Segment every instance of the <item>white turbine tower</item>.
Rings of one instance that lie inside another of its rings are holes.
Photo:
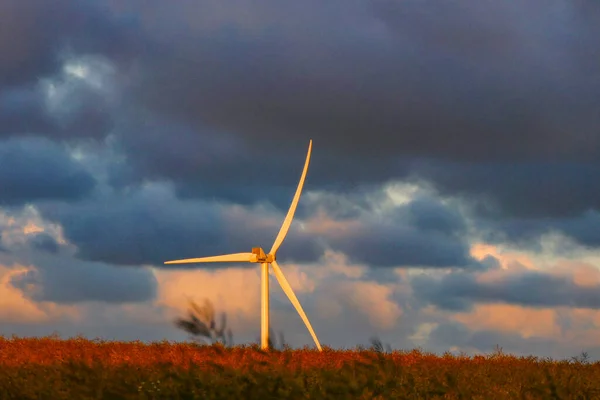
[[[248,262],[261,264],[261,348],[267,349],[269,340],[269,265],[273,266],[273,271],[280,285],[287,296],[296,309],[309,331],[320,352],[322,348],[316,335],[301,305],[278,264],[276,260],[276,253],[284,240],[289,229],[295,212],[297,207],[307,172],[312,148],[312,139],[309,146],[304,168],[296,191],[289,210],[272,247],[269,253],[265,254],[264,250],[259,247],[253,248],[251,253],[239,253],[208,257],[178,260],[164,262],[168,264],[201,263],[210,262]]]

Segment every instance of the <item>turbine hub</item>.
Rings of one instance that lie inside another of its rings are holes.
[[[250,262],[261,263],[271,263],[275,260],[275,256],[271,254],[265,254],[264,250],[259,247],[257,247],[252,249],[252,253],[256,256],[254,256],[252,261]]]

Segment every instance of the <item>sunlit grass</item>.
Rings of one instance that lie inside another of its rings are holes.
[[[482,399],[537,398],[600,398],[600,364],[571,360],[557,361],[532,357],[515,357],[498,351],[490,355],[458,356],[447,353],[441,356],[417,350],[385,352],[381,346],[363,350],[336,350],[326,347],[323,352],[309,349],[260,350],[259,345],[226,347],[221,344],[205,345],[162,341],[153,343],[88,340],[81,337],[63,340],[56,337],[32,338],[0,338],[0,398],[36,399],[40,398],[65,399],[138,398],[168,399],[239,398],[336,398],[477,398]]]

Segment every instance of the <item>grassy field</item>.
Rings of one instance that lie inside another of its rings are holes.
[[[448,354],[441,357],[416,351],[387,353],[373,350],[327,350],[321,353],[313,350],[276,350],[265,352],[255,347],[200,346],[188,343],[160,343],[90,341],[82,338],[63,340],[55,338],[0,338],[0,399],[288,399],[549,399],[600,399],[600,363],[544,360],[532,357],[522,358],[498,354],[487,356],[459,357]]]

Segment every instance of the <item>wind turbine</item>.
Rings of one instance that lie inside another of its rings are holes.
[[[269,265],[271,265],[276,278],[287,296],[296,309],[309,331],[320,352],[322,348],[316,335],[301,305],[276,260],[276,254],[287,234],[297,207],[307,172],[312,148],[312,140],[310,140],[308,151],[303,171],[296,191],[285,219],[269,253],[267,255],[262,248],[258,247],[253,248],[251,253],[239,253],[208,257],[168,261],[164,264],[204,263],[207,262],[248,262],[261,264],[261,349],[268,349],[269,337]]]

